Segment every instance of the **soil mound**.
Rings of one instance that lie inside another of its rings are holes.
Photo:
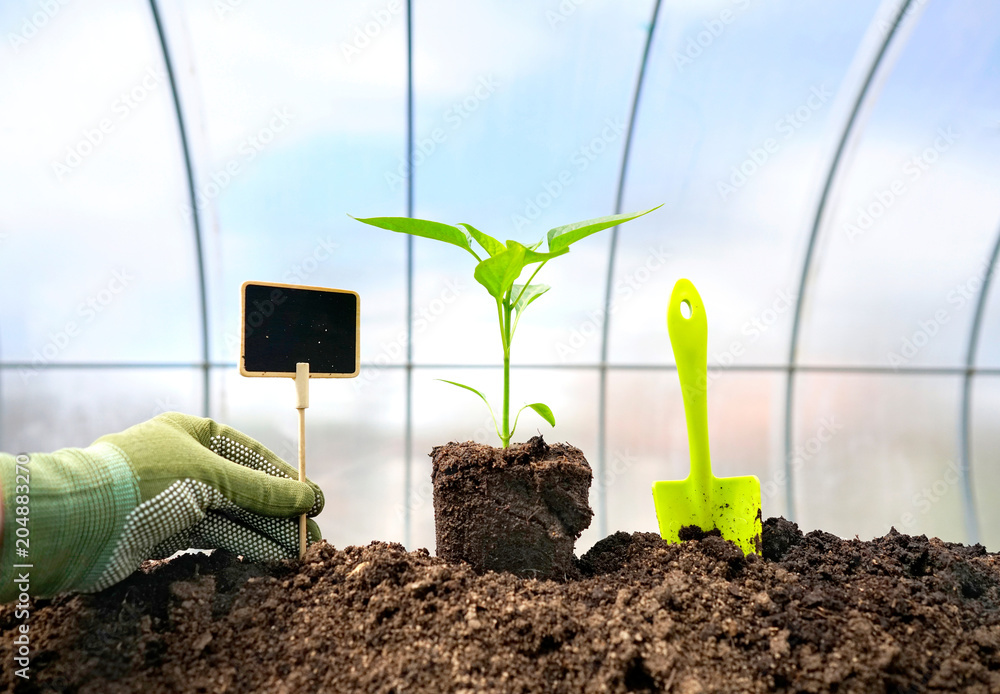
[[[131,578],[96,595],[77,595],[36,601],[29,621],[32,647],[31,680],[21,680],[11,671],[11,646],[18,624],[12,604],[0,608],[0,686],[4,691],[143,692],[649,692],[1000,692],[1000,559],[982,550],[894,532],[870,542],[843,540],[822,532],[803,533],[783,519],[769,519],[763,527],[764,558],[743,555],[733,544],[714,536],[671,546],[652,533],[617,533],[598,543],[577,562],[579,578],[562,582],[522,578],[510,573],[476,573],[472,568],[382,542],[339,550],[323,542],[312,546],[301,564],[253,565],[221,552],[147,564]]]

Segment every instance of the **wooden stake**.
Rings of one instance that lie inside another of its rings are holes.
[[[295,381],[297,401],[296,407],[298,412],[298,434],[299,438],[298,453],[298,469],[300,482],[306,482],[305,461],[305,410],[309,405],[309,364],[301,362],[296,364],[296,370]],[[307,543],[307,517],[305,513],[300,516],[299,531],[300,558],[305,554]]]

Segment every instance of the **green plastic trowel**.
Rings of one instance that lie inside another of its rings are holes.
[[[690,473],[683,481],[658,481],[653,483],[652,490],[661,537],[669,543],[680,542],[680,530],[688,526],[696,526],[706,533],[717,529],[723,538],[733,542],[746,553],[759,553],[762,528],[760,482],[756,476],[717,478],[712,474],[709,450],[707,415],[707,321],[702,299],[693,284],[687,279],[679,279],[672,292],[667,313],[667,325],[682,390],[687,426],[690,455]]]

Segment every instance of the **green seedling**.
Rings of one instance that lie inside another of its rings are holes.
[[[498,436],[504,448],[508,447],[521,412],[530,408],[553,427],[555,419],[551,409],[543,403],[538,402],[525,405],[516,412],[513,426],[510,425],[510,364],[511,342],[521,316],[528,307],[551,288],[547,285],[531,283],[539,271],[553,258],[568,253],[570,245],[592,234],[632,220],[655,210],[660,206],[634,214],[622,214],[596,218],[550,229],[544,238],[529,247],[511,239],[504,243],[468,224],[450,225],[432,221],[398,217],[354,218],[364,223],[387,230],[441,241],[461,248],[475,257],[474,277],[495,300],[503,350],[503,401],[501,425],[497,425],[496,416],[486,397],[478,390],[468,385],[441,379],[445,382],[473,392],[481,398],[489,410]],[[525,268],[537,264],[526,283],[516,283]],[[472,247],[473,239],[485,253],[484,258]],[[544,241],[547,251],[538,250]]]

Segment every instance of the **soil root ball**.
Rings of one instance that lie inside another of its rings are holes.
[[[527,577],[560,579],[575,576],[574,544],[583,530],[589,526],[593,515],[588,499],[592,475],[591,468],[580,450],[567,444],[547,445],[540,435],[526,442],[501,449],[469,441],[435,447],[431,454],[437,555],[452,562],[466,561],[476,572],[506,571]]]

